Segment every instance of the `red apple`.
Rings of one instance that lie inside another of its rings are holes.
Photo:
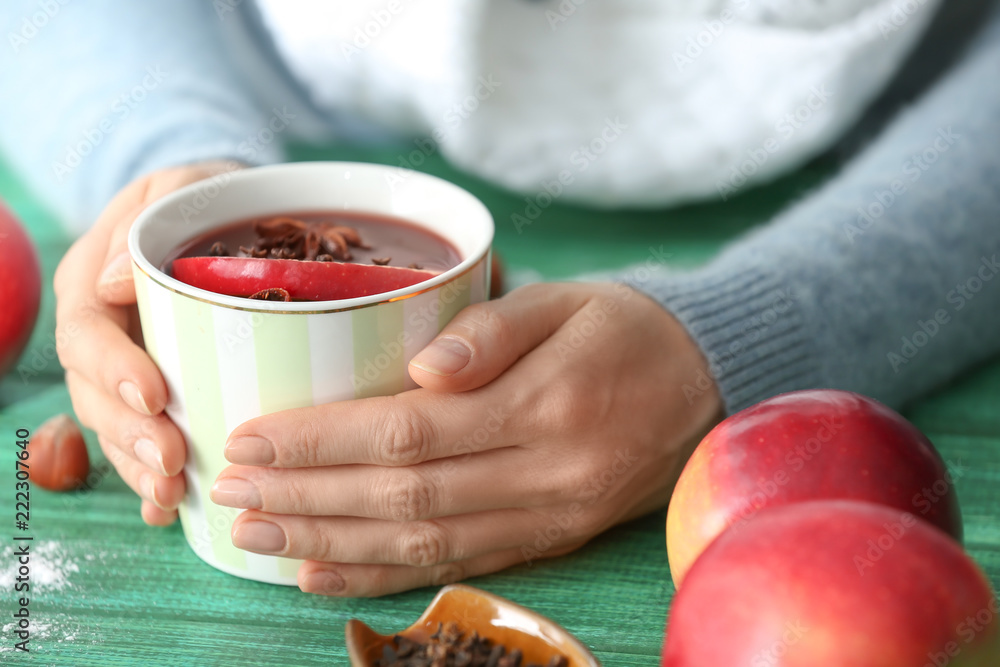
[[[713,539],[729,527],[746,524],[764,507],[817,499],[857,499],[890,506],[916,514],[960,541],[962,536],[961,514],[950,474],[932,444],[917,428],[882,403],[854,393],[836,390],[809,390],[789,393],[770,398],[725,419],[704,438],[682,472],[670,502],[667,521],[667,550],[673,581],[679,587],[688,569]]]
[[[36,252],[28,236],[10,211],[0,201],[0,300],[4,304],[0,308],[0,376],[4,375],[13,365],[23,351],[32,331],[38,314],[41,286],[40,268]]]
[[[222,294],[245,297],[268,289],[284,289],[292,299],[318,301],[354,298],[393,291],[419,283],[438,275],[435,271],[398,267],[336,262],[305,261],[286,259],[223,257],[192,257],[173,260],[171,269],[175,278],[192,286]]]
[[[1000,664],[1000,608],[983,573],[954,540],[914,515],[881,505],[855,501],[826,500],[799,503],[767,509],[742,529],[726,531],[712,543],[692,568],[672,604],[663,652],[663,667],[943,667],[995,667]]]

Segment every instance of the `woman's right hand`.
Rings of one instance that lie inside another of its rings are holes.
[[[102,450],[124,480],[142,499],[141,515],[149,525],[169,525],[177,518],[177,509],[186,489],[181,473],[187,451],[181,433],[163,412],[169,393],[160,372],[143,347],[127,245],[128,231],[141,210],[161,197],[184,186],[243,166],[233,162],[213,162],[161,170],[136,180],[119,192],[99,217],[95,225],[70,248],[57,269],[54,284],[57,300],[57,348],[76,415],[84,425],[97,432]]]

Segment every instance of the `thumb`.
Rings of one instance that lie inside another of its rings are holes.
[[[131,265],[132,263],[127,246],[128,233],[134,220],[144,206],[138,206],[130,212],[113,229],[110,237],[106,257],[97,282],[97,292],[100,298],[105,302],[112,305],[125,305],[135,303],[136,299]]]
[[[235,161],[212,161],[164,169],[134,181],[115,198],[102,216],[112,225],[106,257],[97,284],[97,292],[101,299],[112,305],[125,305],[136,303],[135,291],[127,245],[128,234],[134,221],[145,208],[163,196],[189,184],[241,169],[245,166]]]
[[[415,356],[409,366],[410,377],[422,387],[436,391],[459,392],[478,388],[492,381],[558,330],[572,315],[586,304],[589,296],[581,289],[568,285],[537,284],[520,288],[497,300],[470,306],[461,311],[430,344]]]

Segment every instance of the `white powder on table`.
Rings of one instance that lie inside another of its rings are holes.
[[[32,590],[45,591],[62,590],[71,586],[69,575],[79,572],[79,566],[68,554],[57,541],[24,541],[18,543],[29,546],[30,585]],[[20,565],[15,557],[16,547],[7,544],[0,555],[0,562],[10,563],[0,574],[0,587],[6,590],[12,590]]]
[[[21,566],[16,555],[20,545],[29,545],[30,590],[26,596],[30,598],[39,593],[50,591],[60,591],[73,587],[69,576],[79,572],[79,567],[58,541],[20,541],[18,547],[5,545],[0,553],[0,562],[8,564],[0,573],[0,586],[4,590],[12,591]],[[66,632],[65,628],[61,629],[52,623],[40,622],[32,618],[30,628],[32,646],[37,641],[44,645],[54,640],[58,642],[71,642],[76,640],[76,631]],[[17,629],[17,621],[3,624],[2,631],[3,642],[0,646],[0,653],[15,651],[14,641],[8,641]]]

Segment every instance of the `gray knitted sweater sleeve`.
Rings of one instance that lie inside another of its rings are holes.
[[[681,321],[704,352],[729,413],[778,393],[802,388],[825,387],[855,390],[897,407],[1000,351],[1000,85],[1000,20],[993,20],[957,66],[918,102],[905,111],[833,180],[762,228],[733,243],[708,264],[690,273],[662,275],[641,282],[634,276],[650,274],[636,271],[624,280],[658,300]],[[709,377],[693,377],[683,389],[688,397],[707,388]]]

